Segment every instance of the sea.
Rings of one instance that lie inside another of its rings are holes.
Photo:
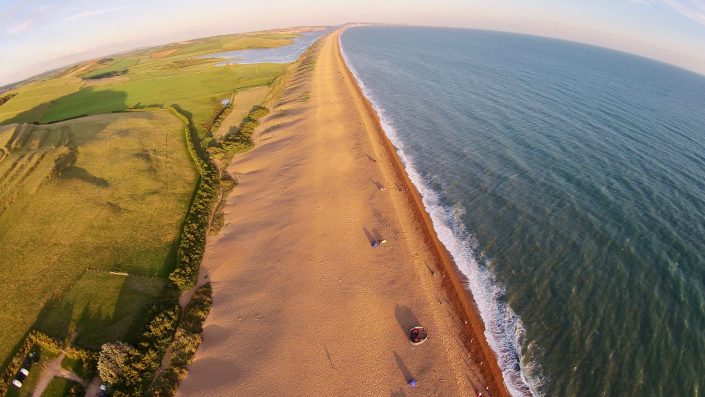
[[[547,38],[478,30],[406,27],[354,27],[342,33],[341,42],[345,59],[381,118],[386,134],[393,141],[433,220],[435,229],[468,280],[467,287],[475,300],[486,327],[486,338],[497,356],[507,386],[513,396],[703,396],[705,388],[705,77],[667,64],[603,48]]]

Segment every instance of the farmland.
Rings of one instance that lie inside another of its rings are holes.
[[[9,150],[0,163],[0,255],[3,259],[0,275],[5,280],[12,280],[0,293],[3,310],[0,331],[0,356],[5,357],[20,338],[35,321],[42,307],[51,300],[57,301],[89,269],[119,271],[137,275],[163,278],[168,271],[173,242],[177,236],[195,184],[195,175],[184,147],[181,124],[166,111],[153,111],[91,116],[46,126],[22,125],[2,130],[0,144]],[[80,294],[74,294],[55,308],[61,312],[68,304],[80,308]],[[105,290],[112,283],[107,278],[103,284],[93,279],[92,284],[96,290]],[[43,313],[51,320],[55,315],[49,310]],[[107,299],[105,310],[112,310]],[[90,294],[84,296],[96,301]]]
[[[238,125],[252,107],[262,102],[272,83],[286,70],[286,64],[257,64],[217,66],[218,60],[200,56],[215,52],[288,45],[296,34],[284,32],[268,32],[253,34],[229,35],[182,42],[103,58],[79,64],[54,74],[33,80],[1,94],[0,111],[0,275],[7,282],[0,290],[0,369],[5,368],[29,329],[97,351],[103,343],[130,339],[152,305],[176,295],[167,278],[174,268],[182,226],[200,179],[187,147],[183,124],[188,122],[195,140],[202,139],[205,145],[217,131],[210,131],[213,118],[223,109],[223,99],[234,98],[232,112],[220,130],[225,133],[230,125]],[[49,390],[64,390],[65,383],[53,382]],[[178,118],[170,110],[176,109],[185,119]]]

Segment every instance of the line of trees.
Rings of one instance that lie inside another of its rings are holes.
[[[235,131],[224,136],[220,144],[222,153],[224,154],[225,158],[229,158],[238,153],[246,151],[252,148],[254,144],[252,137],[255,130],[260,123],[259,120],[268,114],[269,110],[265,107],[260,105],[254,105],[251,109],[246,117],[242,121],[239,126]]]
[[[1,97],[0,98],[0,106],[1,106],[18,94],[15,93],[11,93],[13,94],[8,94]]]
[[[219,185],[220,173],[214,164],[209,161],[207,155],[198,142],[197,137],[197,132],[191,120],[179,113],[178,109],[174,108],[175,114],[186,123],[185,132],[188,152],[189,152],[199,173],[199,180],[198,187],[194,196],[183,226],[178,248],[175,268],[171,273],[168,279],[181,291],[194,287],[196,283],[200,266],[205,250],[206,239],[211,213],[219,194]]]
[[[155,314],[151,320],[145,327],[136,346],[121,341],[103,344],[99,355],[97,365],[97,371],[102,381],[109,384],[115,397],[133,397],[145,395],[145,391],[149,388],[154,374],[159,367],[164,356],[173,339],[181,317],[181,310],[177,304],[166,308],[156,307],[153,310]]]
[[[155,378],[149,390],[149,395],[160,397],[169,397],[174,395],[180,383],[186,376],[188,372],[188,367],[192,362],[197,349],[202,341],[201,333],[203,324],[212,306],[211,285],[208,283],[198,288],[183,313],[181,321],[176,331],[175,337],[169,350],[170,354],[169,366]]]

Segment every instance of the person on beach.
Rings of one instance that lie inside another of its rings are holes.
[[[381,239],[379,240],[375,240],[372,242],[372,246],[373,248],[377,248],[381,246],[381,245],[386,243],[387,241],[385,239]]]

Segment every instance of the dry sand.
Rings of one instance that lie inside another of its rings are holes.
[[[226,225],[218,236],[209,241],[203,267],[213,285],[214,305],[203,332],[204,341],[178,394],[184,396],[468,396],[481,389],[486,395],[507,395],[502,385],[497,384],[496,364],[485,359],[488,350],[470,325],[478,326],[476,315],[466,313],[469,301],[454,294],[460,280],[448,268],[446,253],[438,251],[437,240],[416,207],[418,196],[398,168],[398,160],[389,150],[376,119],[339,56],[338,31],[325,38],[309,81],[292,82],[268,119],[255,149],[237,157],[228,168],[240,181],[225,207]],[[426,326],[430,340],[418,347],[409,344],[406,331],[416,323]],[[371,239],[387,239],[380,248],[372,248]],[[406,386],[411,376],[418,381],[418,388]],[[309,101],[296,100],[309,91]]]

